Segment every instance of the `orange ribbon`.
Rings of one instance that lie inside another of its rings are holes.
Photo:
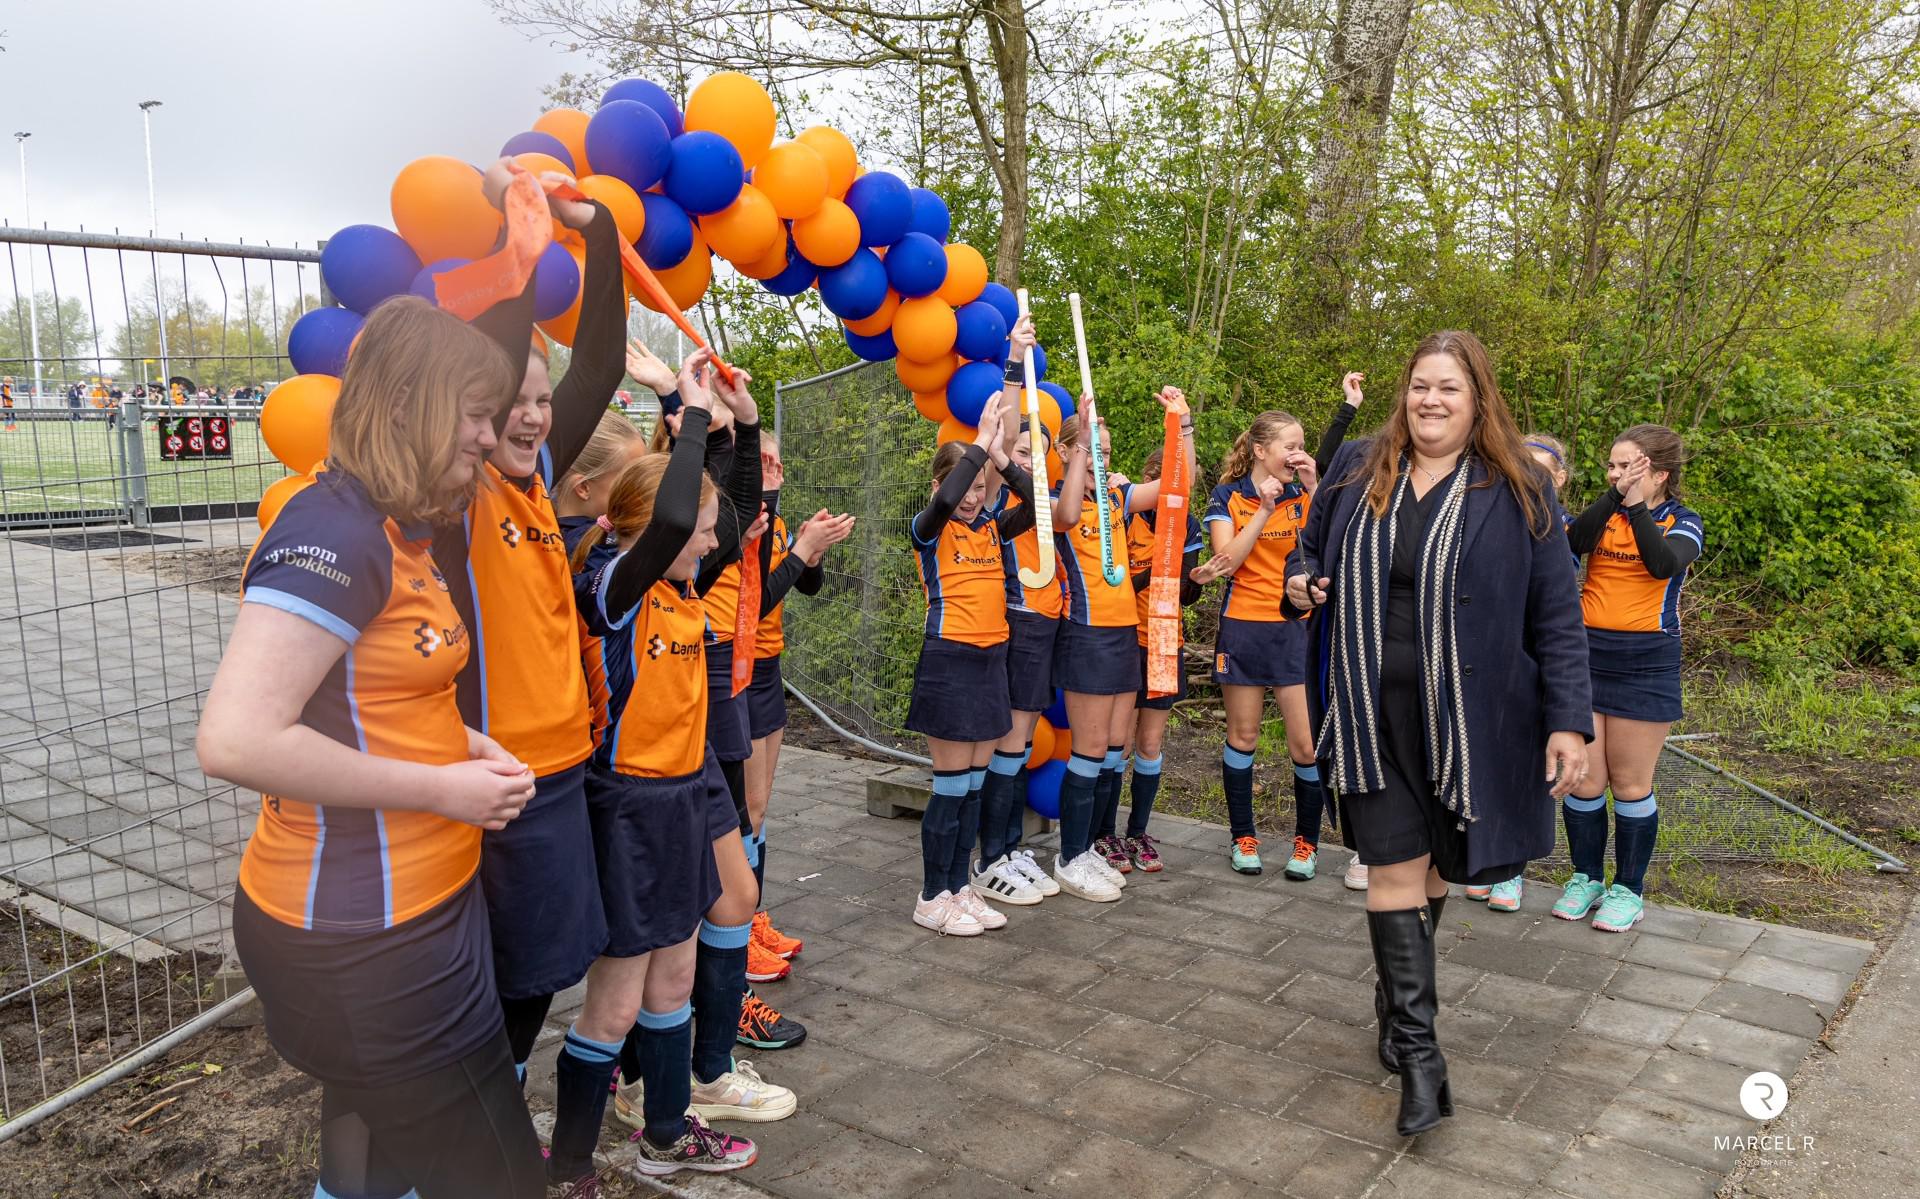
[[[1179,596],[1188,519],[1191,482],[1181,441],[1181,418],[1176,412],[1165,412],[1163,464],[1155,515],[1155,535],[1150,570],[1147,611],[1147,688],[1150,699],[1178,693],[1182,632]]]
[[[760,538],[756,537],[742,545],[741,578],[734,627],[733,654],[731,668],[731,689],[734,696],[741,694],[752,681],[762,593],[762,582],[759,553]]]

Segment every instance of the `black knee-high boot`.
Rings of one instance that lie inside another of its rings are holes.
[[[1390,1037],[1390,1020],[1385,979],[1386,970],[1382,965],[1379,941],[1371,937],[1376,968],[1376,986],[1374,994],[1374,1009],[1376,1014],[1379,1045],[1378,1054],[1383,1067],[1391,1073],[1399,1073],[1397,1051]],[[1430,897],[1428,901],[1433,927],[1437,932],[1447,896]]]
[[[1411,1137],[1431,1129],[1453,1113],[1446,1064],[1437,1044],[1434,1026],[1437,1004],[1432,916],[1429,906],[1368,914],[1369,931],[1384,972],[1391,1037],[1400,1068],[1401,1098],[1396,1128],[1400,1136]]]

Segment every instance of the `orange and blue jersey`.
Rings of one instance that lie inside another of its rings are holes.
[[[924,541],[910,528],[917,568],[927,602],[925,635],[985,647],[1002,643],[1010,637],[1006,613],[1005,566],[998,525],[992,512],[983,509],[970,523],[954,516],[945,521],[932,541]]]
[[[331,470],[294,495],[256,544],[243,573],[242,602],[270,606],[305,619],[346,642],[346,649],[301,711],[300,723],[342,744],[376,756],[440,766],[468,759],[468,739],[456,696],[456,679],[468,659],[470,638],[431,554],[431,528],[394,521],[376,508],[360,482]],[[355,933],[394,927],[433,909],[468,883],[478,867],[481,829],[426,812],[318,805],[283,796],[263,795],[262,811],[241,860],[240,884],[260,910],[284,924],[305,929]]]
[[[1220,610],[1223,618],[1274,623],[1287,619],[1280,608],[1285,596],[1286,565],[1310,511],[1311,495],[1297,482],[1286,485],[1247,557],[1229,579]],[[1260,498],[1250,476],[1242,476],[1213,488],[1204,518],[1209,528],[1224,521],[1236,536],[1259,514]]]
[[[736,559],[720,571],[712,585],[701,598],[705,609],[708,614],[707,639],[712,642],[733,642],[735,635],[735,625],[742,586],[742,566]],[[761,656],[756,645],[756,657]]]
[[[1009,611],[1030,613],[1054,619],[1060,618],[1065,610],[1067,595],[1065,572],[1056,568],[1052,580],[1036,588],[1029,588],[1020,582],[1019,570],[1036,570],[1039,565],[1038,532],[1030,526],[1015,537],[1003,540],[1006,603]],[[995,509],[996,515],[1018,506],[1022,501],[1012,489],[1003,485]]]
[[[1627,632],[1663,633],[1674,638],[1680,636],[1679,598],[1687,570],[1666,579],[1655,578],[1645,567],[1626,511],[1616,511],[1608,520],[1597,544],[1589,554],[1585,581],[1581,595],[1584,624],[1593,629]],[[1704,548],[1704,527],[1699,515],[1671,497],[1647,513],[1668,538],[1686,538],[1699,550]]]
[[[761,618],[755,638],[755,658],[759,660],[780,656],[784,650],[783,599]],[[783,519],[776,514],[771,520],[768,532],[770,555],[763,578],[771,578],[773,572],[790,556],[793,540]]]
[[[1113,487],[1109,492],[1112,545],[1125,575],[1119,585],[1109,584],[1104,577],[1097,503],[1091,495],[1084,494],[1078,519],[1056,532],[1060,572],[1065,576],[1067,591],[1066,617],[1074,623],[1094,627],[1132,627],[1137,623],[1136,600],[1130,574],[1125,573],[1127,507],[1132,487]],[[1057,500],[1061,488],[1057,483],[1053,490]]]
[[[1150,510],[1129,515],[1127,523],[1127,571],[1131,577],[1151,570],[1156,536],[1155,519],[1157,512]],[[1148,641],[1148,592],[1136,587],[1136,611],[1138,643],[1144,647]],[[1190,514],[1187,518],[1187,535],[1182,547],[1179,562],[1184,565],[1186,555],[1202,550],[1203,533],[1199,524]],[[1184,645],[1184,619],[1179,624],[1180,643]]]
[[[475,634],[471,679],[479,694],[468,708],[478,727],[543,777],[563,771],[586,759],[592,748],[586,679],[576,667],[581,655],[580,635],[564,541],[550,500],[551,458],[543,445],[538,473],[522,485],[488,464],[464,522],[466,580],[474,601],[468,606]],[[458,568],[445,556],[444,538],[442,562],[450,572]]]
[[[578,626],[581,668],[586,688],[591,743],[596,752],[603,743],[610,723],[608,675],[603,640],[591,630],[585,617],[576,610],[575,616]],[[559,517],[559,525],[564,545],[568,553],[596,522],[593,518],[584,516]]]
[[[645,778],[678,778],[700,770],[705,759],[708,685],[704,654],[706,618],[702,599],[687,586],[662,579],[654,583],[630,611],[607,611],[604,593],[620,557],[609,537],[590,553],[584,570],[574,576],[575,598],[589,631],[601,638],[608,686],[608,733],[596,753],[595,761],[623,775]],[[642,696],[640,708],[630,706],[634,695]]]

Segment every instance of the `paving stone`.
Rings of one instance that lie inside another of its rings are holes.
[[[1521,1199],[1525,1189],[1441,1168],[1422,1158],[1410,1155],[1397,1160],[1382,1177],[1379,1186],[1372,1194],[1377,1199]],[[1454,1165],[1471,1165],[1473,1161],[1468,1160]]]
[[[1606,1106],[1614,1092],[1589,1081],[1543,1072],[1537,1076],[1531,1088],[1511,1114],[1515,1120],[1538,1127],[1576,1136],[1589,1130]]]
[[[1871,955],[1873,947],[1870,943],[1847,938],[1834,937],[1807,930],[1770,927],[1754,942],[1753,951],[1758,954],[1792,961],[1826,970],[1854,975]]]
[[[931,1073],[941,1072],[985,1048],[991,1038],[877,999],[848,1004],[841,1019],[810,1029],[810,1038],[818,1036],[822,1040],[892,1064]]]
[[[993,935],[1028,949],[1044,949],[1075,956],[1086,957],[1125,932],[1116,928],[1108,928],[1090,921],[1052,915],[1042,911],[1016,922],[1011,921],[1007,927]]]
[[[931,936],[905,953],[908,958],[934,967],[968,974],[991,981],[997,978],[1000,973],[1031,951],[1022,946],[1005,940],[995,933],[968,938]]]
[[[1669,1008],[1684,1012],[1693,1010],[1718,985],[1712,977],[1661,969],[1646,965],[1626,964],[1616,971],[1606,986],[1605,994],[1614,998]]]
[[[759,1153],[758,1161],[748,1174],[737,1176],[747,1180],[760,1172],[763,1163],[770,1166],[781,1163],[775,1170],[784,1170],[784,1164],[846,1132],[846,1125],[820,1116],[805,1108],[784,1119],[756,1124],[749,1135]],[[609,1119],[606,1123],[625,1132],[625,1127]]]
[[[1204,916],[1186,930],[1181,939],[1208,946],[1248,959],[1258,959],[1279,945],[1291,931],[1273,923],[1271,918],[1264,920],[1251,920],[1214,914]]]
[[[771,1080],[792,1089],[811,1106],[877,1065],[875,1060],[838,1045],[830,1044],[813,1036],[810,1024],[808,1040],[797,1049],[760,1054],[757,1063]],[[754,1052],[741,1046],[741,1054]]]
[[[1085,1136],[1065,1110],[1057,1105],[1044,1114],[1007,1108],[991,1093],[953,1104],[945,1113],[953,1127],[943,1140],[939,1154],[967,1170],[1026,1184],[1041,1175]],[[909,1143],[933,1151],[933,1146],[914,1141]],[[919,1106],[928,1106],[922,1097]]]
[[[1753,1070],[1770,1070],[1784,1077],[1791,1077],[1810,1048],[1807,1039],[1704,1012],[1690,1015],[1668,1042],[1672,1047]]]
[[[1308,1014],[1371,1028],[1374,1021],[1373,1000],[1374,983],[1335,978],[1304,970],[1298,977],[1269,1001]]]
[[[804,869],[800,863],[789,864],[782,858],[783,884],[806,893],[851,898],[866,895],[901,881],[898,876],[838,861],[821,861],[812,869]]]
[[[1630,1088],[1620,1094],[1595,1121],[1592,1132],[1681,1163],[1721,1174],[1726,1172],[1740,1156],[1739,1149],[1715,1149],[1715,1138],[1748,1133],[1755,1122],[1731,1122],[1725,1114],[1674,1097]]]
[[[1549,1024],[1513,1017],[1481,1053],[1490,1060],[1535,1069],[1541,1064],[1555,1061],[1562,1040],[1579,1039],[1584,1035],[1574,1030],[1571,1025]]]
[[[830,932],[872,913],[872,909],[851,903],[840,897],[821,894],[807,894],[789,901],[769,912],[779,926],[818,932]],[[910,927],[910,910],[900,912],[899,921],[902,928]]]
[[[786,911],[789,904],[773,910],[776,924],[784,930],[790,925],[807,933],[829,932],[835,939],[890,955],[904,954],[942,940],[938,935],[911,923],[910,913],[881,912],[855,908],[855,919],[839,923],[830,929],[815,928],[793,923]]]
[[[1536,1079],[1537,1073],[1517,1066],[1458,1051],[1443,1039],[1442,1046],[1447,1061],[1450,1085],[1456,1104],[1503,1117],[1511,1116]]]
[[[1076,1086],[1053,1106],[1057,1117],[1076,1126],[1092,1127],[1146,1146],[1157,1146],[1203,1107],[1219,1112],[1230,1110],[1212,1106],[1208,1097],[1119,1070],[1106,1069]]]
[[[1742,952],[1749,950],[1760,935],[1766,931],[1766,926],[1757,922],[1716,914],[1704,915],[1704,922],[1697,941],[1702,944]]]
[[[1519,1017],[1539,1022],[1570,1025],[1576,1024],[1593,998],[1589,992],[1523,979],[1490,975],[1482,985],[1458,1002],[1463,1006],[1503,1015]]]
[[[1455,1114],[1435,1128],[1413,1139],[1408,1154],[1439,1164],[1470,1163],[1475,1172],[1505,1183],[1528,1184],[1540,1181],[1552,1170],[1572,1141],[1571,1135],[1499,1118],[1456,1105]]]
[[[1698,1005],[1701,1010],[1746,1023],[1794,1035],[1809,1041],[1819,1037],[1825,1029],[1826,1020],[1819,1008],[1808,999],[1734,980],[1722,983]]]
[[[1086,918],[1104,929],[1129,931],[1164,937],[1185,939],[1187,934],[1201,925],[1231,918],[1201,909],[1153,899],[1137,893],[1149,889],[1136,883],[1129,885],[1121,902],[1088,906]],[[1195,938],[1208,943],[1204,938]]]
[[[1853,972],[1842,972],[1785,958],[1771,957],[1759,952],[1750,952],[1727,973],[1727,978],[1804,997],[1817,1004],[1824,1015],[1831,1016],[1851,988],[1855,976]],[[1755,945],[1764,943],[1764,936]]]
[[[1109,1015],[1063,1047],[1065,1052],[1110,1066],[1155,1078],[1164,1078],[1191,1060],[1207,1043],[1206,1038],[1172,1030],[1124,1015]]]
[[[1256,920],[1263,919],[1290,900],[1283,894],[1266,890],[1220,884],[1203,886],[1185,900],[1188,905],[1231,916]]]
[[[1406,1142],[1395,1132],[1400,1100],[1396,1091],[1323,1072],[1280,1113],[1287,1119],[1384,1149],[1397,1150]]]
[[[1004,985],[1065,999],[1078,993],[1107,975],[1108,969],[1097,963],[1080,957],[1044,950],[1034,950],[996,969],[991,979]]]
[[[1693,974],[1717,979],[1725,976],[1727,970],[1738,962],[1739,952],[1660,936],[1642,935],[1629,950],[1625,960],[1631,963],[1675,972]]]
[[[1302,1166],[1335,1138],[1317,1130],[1288,1121],[1278,1120],[1241,1108],[1218,1108],[1203,1113],[1173,1135],[1167,1146],[1246,1181],[1277,1191],[1292,1182]]]
[[[1578,1025],[1580,1031],[1617,1041],[1646,1046],[1650,1049],[1664,1045],[1680,1028],[1689,1014],[1669,1008],[1601,995],[1590,1006]]]
[[[943,1178],[929,1187],[923,1187],[915,1192],[915,1199],[1027,1199],[1033,1192],[1026,1187],[962,1166],[956,1166]]]
[[[907,959],[856,946],[823,962],[807,964],[806,976],[809,981],[866,995],[885,996],[899,988],[908,987],[930,973],[932,967]]]
[[[1210,1172],[1198,1164],[1101,1133],[1087,1134],[1076,1148],[1036,1178],[1033,1186],[1043,1194],[1071,1199],[1112,1199],[1120,1195],[1140,1195],[1168,1199],[1195,1194],[1210,1178]]]
[[[988,1095],[1003,1096],[1030,1107],[1050,1110],[1055,1102],[1075,1086],[1101,1069],[1098,1064],[1057,1052],[1045,1051],[1010,1042],[995,1042],[950,1070],[946,1077]]]
[[[1265,1004],[1242,996],[1207,991],[1202,998],[1172,1020],[1174,1026],[1205,1037],[1256,1050],[1273,1050],[1301,1027],[1309,1019],[1305,1014],[1281,1006]]]
[[[1332,937],[1350,938],[1358,935],[1364,938],[1366,921],[1364,907],[1351,903],[1325,902],[1314,898],[1300,897],[1275,910],[1269,918],[1272,923],[1283,928]]]
[[[945,1161],[859,1130],[848,1130],[792,1157],[751,1169],[749,1183],[790,1199],[888,1199],[913,1192],[942,1178],[950,1169]]]
[[[1746,1077],[1752,1072],[1749,1068],[1695,1055],[1675,1048],[1662,1048],[1654,1053],[1632,1081],[1632,1085],[1641,1090],[1682,1099],[1748,1122],[1739,1099],[1740,1089]]]
[[[1322,1018],[1311,1018],[1275,1051],[1303,1063],[1369,1083],[1377,1083],[1387,1075],[1378,1058],[1378,1041],[1374,1031]]]
[[[1266,955],[1267,961],[1288,964],[1334,978],[1349,979],[1370,978],[1373,962],[1371,948],[1364,937],[1358,941],[1344,940],[1301,931],[1290,936]]]
[[[1174,1018],[1211,994],[1206,988],[1173,980],[1158,980],[1119,971],[1115,971],[1075,996],[1076,1002],[1110,1011],[1131,1015],[1157,1023],[1178,1023]]]
[[[1529,943],[1549,946],[1590,956],[1605,957],[1617,960],[1623,958],[1641,935],[1637,930],[1615,935],[1593,929],[1589,920],[1569,921],[1550,917],[1539,920],[1523,939]]]
[[[1496,975],[1506,975],[1544,983],[1566,955],[1557,948],[1514,940],[1475,937],[1462,940],[1448,955],[1447,959],[1451,964],[1475,967]]]
[[[1641,918],[1635,929],[1645,935],[1651,935],[1687,942],[1695,941],[1704,927],[1707,918],[1702,913],[1658,904],[1646,904]]]
[[[1621,962],[1612,958],[1577,952],[1566,952],[1545,980],[1551,984],[1596,992],[1601,991],[1620,967]]]
[[[1647,1197],[1659,1196],[1663,1199],[1707,1199],[1719,1189],[1720,1176],[1669,1161],[1609,1138],[1589,1134],[1580,1138],[1545,1180],[1547,1185],[1578,1199],[1618,1199],[1622,1196]]]
[[[1227,1104],[1249,1108],[1265,1114],[1275,1113],[1310,1084],[1318,1072],[1312,1066],[1286,1058],[1254,1052],[1236,1045],[1218,1043],[1209,1045],[1166,1080],[1172,1084],[1213,1098]]]
[[[1247,960],[1216,951],[1206,951],[1173,975],[1178,979],[1217,990],[1233,992],[1257,999],[1264,999],[1277,993],[1297,977],[1300,971],[1290,966]]]
[[[1562,1039],[1550,1063],[1554,1070],[1602,1087],[1610,1093],[1626,1086],[1644,1067],[1655,1051],[1643,1045],[1629,1044],[1586,1033],[1574,1033]]]
[[[991,985],[961,973],[929,968],[915,978],[911,984],[899,988],[892,996],[892,1001],[950,1022],[971,1025],[991,1031],[998,1021],[999,1011],[1017,1001],[1034,1002],[1036,997],[1006,988]]]
[[[1462,1007],[1444,1007],[1439,1011],[1436,1021],[1436,1031],[1441,1048],[1447,1051],[1483,1054],[1492,1045],[1511,1018]]]

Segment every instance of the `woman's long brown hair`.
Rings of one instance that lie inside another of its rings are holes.
[[[1515,494],[1530,528],[1541,538],[1550,531],[1551,506],[1545,496],[1552,483],[1530,455],[1500,391],[1489,352],[1471,332],[1448,330],[1430,334],[1417,345],[1403,370],[1396,393],[1396,408],[1372,439],[1360,476],[1366,485],[1365,500],[1376,518],[1384,517],[1400,472],[1400,460],[1411,452],[1412,439],[1405,403],[1415,365],[1426,357],[1443,354],[1454,359],[1468,376],[1474,403],[1474,419],[1468,449],[1483,462],[1489,479],[1474,486],[1491,486],[1493,481],[1502,479]]]

